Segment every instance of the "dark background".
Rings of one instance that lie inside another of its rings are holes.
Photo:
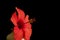
[[[24,12],[30,16],[30,18],[36,18],[36,23],[35,21],[32,25],[32,29],[33,33],[32,32],[31,40],[40,40],[44,39],[44,40],[49,38],[48,29],[49,31],[48,22],[48,17],[46,13],[50,13],[48,12],[49,10],[47,9],[49,9],[48,5],[50,5],[44,1],[37,1],[27,0],[23,1],[23,0],[22,1],[18,0],[14,1],[12,0],[8,1],[10,0],[6,1],[6,0],[5,1],[1,0],[0,3],[0,40],[5,40],[6,36],[12,31],[11,28],[13,28],[13,25],[10,20],[12,14],[15,10],[15,7],[18,7],[24,11]]]

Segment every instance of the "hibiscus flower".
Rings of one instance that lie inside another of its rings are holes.
[[[30,39],[32,32],[32,27],[31,29],[32,26],[29,21],[29,15],[25,15],[25,13],[20,9],[16,7],[16,9],[17,13],[15,12],[13,13],[11,19],[10,19],[14,25],[14,30],[13,28],[14,34],[14,40],[30,40]],[[17,14],[18,13],[18,16]]]

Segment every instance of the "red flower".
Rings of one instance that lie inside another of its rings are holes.
[[[16,12],[13,13],[11,19],[11,20],[14,25],[14,40],[22,40],[23,37],[25,40],[30,40],[30,37],[32,33],[31,25],[29,21],[29,16],[27,14],[25,17],[25,13],[20,9],[16,7],[16,9],[18,13],[18,15],[16,15]]]

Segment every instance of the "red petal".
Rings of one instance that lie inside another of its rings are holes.
[[[24,23],[29,22],[29,15],[26,15],[24,22]]]
[[[23,37],[27,40],[31,40],[30,39],[32,32],[31,25],[32,24],[28,23],[26,24],[25,25],[25,26],[23,30],[25,31],[25,37]]]
[[[25,13],[20,9],[16,7],[16,11],[17,9],[19,19],[22,18],[20,19],[24,19],[25,15]]]
[[[12,15],[11,19],[10,19],[16,27],[17,24],[17,20],[18,22],[17,16],[15,11]]]
[[[26,29],[25,32],[25,38],[26,40],[30,40],[31,35],[32,33],[32,29]]]
[[[23,33],[22,29],[17,28],[19,27],[14,27],[14,39],[17,40],[21,40],[23,37]]]
[[[32,27],[29,21],[29,16],[27,14],[24,21],[25,21],[24,29],[23,29],[25,32],[25,37],[23,37],[27,40],[31,40],[30,39],[32,33],[32,29],[30,28]],[[29,23],[26,23],[27,22]]]

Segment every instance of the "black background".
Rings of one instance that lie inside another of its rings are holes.
[[[50,13],[48,12],[49,10],[48,11],[49,7],[48,5],[50,5],[45,1],[37,1],[27,0],[23,1],[23,0],[22,1],[18,0],[14,1],[15,0],[9,0],[11,1],[7,0],[9,1],[5,0],[6,1],[1,0],[0,3],[0,40],[5,40],[6,36],[11,32],[11,28],[13,28],[13,25],[10,20],[12,14],[15,10],[15,7],[17,7],[21,9],[27,14],[31,17],[29,18],[34,18],[35,16],[36,20],[37,21],[32,24],[32,28],[33,34],[32,32],[31,40],[40,40],[44,39],[44,40],[49,38],[48,29],[49,31],[48,22],[48,15],[45,13]]]

